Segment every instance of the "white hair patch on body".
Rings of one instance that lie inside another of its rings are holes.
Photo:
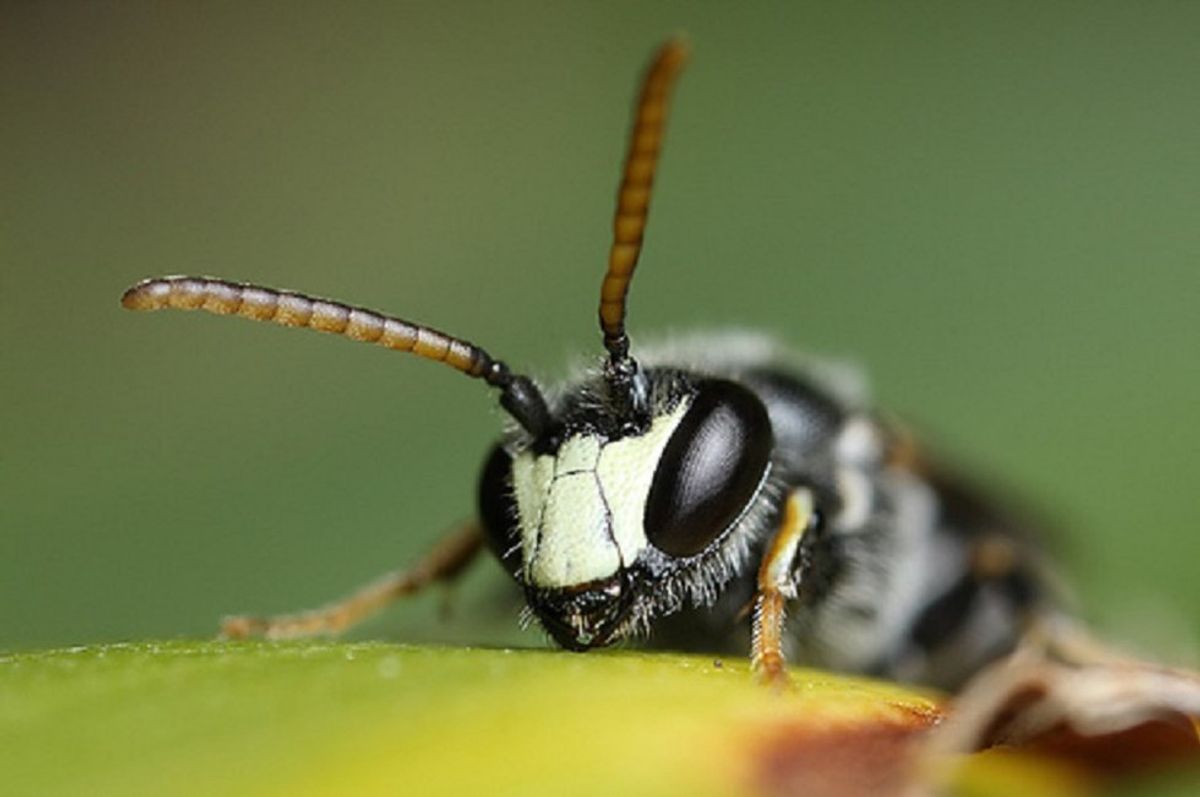
[[[876,550],[862,550],[828,600],[814,611],[810,663],[848,671],[862,671],[900,647],[916,613],[957,569],[944,567],[942,556],[946,551],[935,537],[937,505],[935,496],[928,486],[903,470],[893,470],[883,473],[877,488],[886,491],[895,509],[887,544]],[[851,544],[872,515],[861,516],[866,503],[874,503],[869,482],[849,468],[839,471],[839,490],[847,490],[848,508],[835,521],[835,533],[845,534]],[[876,610],[868,617],[859,616],[854,607],[872,606]],[[884,557],[882,571],[879,560],[872,562],[872,557]]]
[[[876,423],[864,415],[854,415],[847,419],[843,425],[834,442],[834,453],[839,462],[859,467],[867,467],[877,465],[883,460],[884,444],[881,433]]]

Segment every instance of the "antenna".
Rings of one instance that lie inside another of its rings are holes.
[[[640,255],[651,195],[668,113],[668,101],[677,77],[688,57],[690,49],[685,39],[677,38],[668,41],[658,50],[645,75],[636,105],[614,221],[614,239],[610,250],[608,268],[602,285],[599,317],[609,358],[609,378],[617,383],[632,382],[637,366],[629,354],[629,341],[625,327],[626,305],[629,288]]]
[[[493,358],[482,348],[429,327],[370,310],[293,292],[205,277],[169,276],[144,280],[126,290],[120,302],[126,309],[144,311],[167,309],[201,310],[220,315],[230,315],[292,327],[303,327],[385,347],[443,363],[501,390],[500,404],[523,428],[537,439],[550,427],[550,414],[543,396],[530,378],[511,372],[506,364]]]

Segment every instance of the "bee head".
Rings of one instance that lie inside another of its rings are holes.
[[[486,462],[479,487],[480,512],[491,546],[526,592],[527,603],[549,633],[566,648],[581,649],[605,645],[645,626],[651,618],[678,608],[695,587],[716,588],[724,556],[747,541],[730,539],[739,522],[755,504],[769,473],[773,436],[767,412],[757,396],[737,383],[670,370],[647,370],[646,418],[624,413],[612,401],[603,378],[578,385],[557,403],[551,432],[539,439],[523,435],[495,447]]]

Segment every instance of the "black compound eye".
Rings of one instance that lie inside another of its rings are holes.
[[[515,573],[520,566],[519,535],[516,504],[512,490],[511,473],[512,459],[501,445],[496,445],[489,454],[480,477],[478,497],[479,511],[489,546],[510,573]]]
[[[672,435],[657,466],[645,508],[644,523],[649,543],[670,556],[683,557],[699,554],[743,513],[758,491],[769,465],[774,439],[769,417],[761,401],[750,391],[734,383],[721,380],[703,381],[682,420]]]

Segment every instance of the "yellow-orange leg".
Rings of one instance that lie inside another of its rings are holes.
[[[782,523],[770,541],[759,568],[754,609],[751,661],[754,669],[765,683],[780,685],[786,682],[786,671],[782,637],[786,601],[796,597],[796,586],[792,577],[792,569],[799,545],[813,518],[813,501],[811,492],[804,488],[791,492],[786,501]]]
[[[326,634],[337,634],[360,622],[400,598],[413,594],[435,582],[449,580],[458,575],[483,547],[483,532],[478,522],[471,522],[446,536],[412,567],[388,574],[345,599],[314,610],[265,618],[241,616],[226,618],[221,625],[221,636],[230,639],[240,639],[259,635],[269,639],[284,639]]]

